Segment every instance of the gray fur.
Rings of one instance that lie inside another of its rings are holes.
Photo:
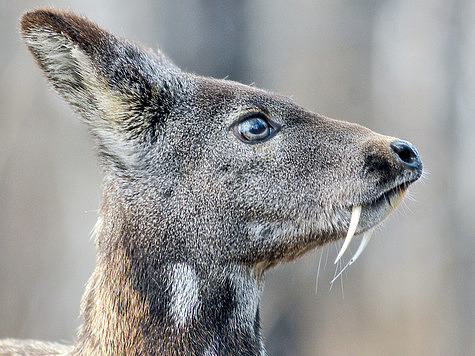
[[[53,86],[78,112],[95,137],[104,174],[104,194],[96,231],[97,265],[84,294],[81,309],[83,323],[71,354],[136,355],[265,355],[260,332],[258,305],[266,270],[275,264],[291,260],[314,248],[345,237],[353,205],[364,205],[357,233],[361,233],[378,224],[392,208],[388,195],[404,189],[421,175],[422,166],[415,150],[409,152],[415,156],[412,167],[390,147],[396,138],[379,135],[359,125],[333,120],[301,108],[288,98],[234,82],[203,77],[183,72],[162,55],[113,36],[89,21],[70,13],[51,10],[37,10],[24,15],[22,22],[23,39]],[[236,135],[236,125],[251,113],[266,118],[281,128],[271,139],[249,145]],[[4,354],[12,348],[0,341],[0,353]]]

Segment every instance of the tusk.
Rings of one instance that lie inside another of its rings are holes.
[[[397,194],[393,195],[389,198],[390,204],[390,208],[385,214],[383,218],[384,219],[391,213],[393,212],[400,203],[405,195],[406,191],[406,189],[401,189]]]
[[[333,285],[334,281],[339,278],[340,275],[345,271],[347,267],[354,263],[364,250],[368,244],[373,234],[375,228],[371,228],[373,229],[368,230],[363,236],[360,244],[356,252],[352,258],[350,260],[335,277],[331,280],[330,284]]]
[[[362,208],[361,204],[357,206],[353,206],[350,224],[344,243],[334,263],[336,264],[338,261],[342,256],[346,250],[350,243],[356,231],[359,221],[361,213]]]
[[[369,230],[363,235],[360,245],[352,258],[350,259],[349,264],[350,265],[355,262],[367,246],[373,234],[374,230],[374,228]]]

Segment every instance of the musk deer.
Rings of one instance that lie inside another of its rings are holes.
[[[69,346],[36,341],[7,339],[0,342],[0,354],[143,355],[266,355],[260,332],[259,303],[266,270],[279,263],[292,260],[312,249],[346,237],[339,258],[355,233],[364,235],[359,249],[349,263],[355,260],[368,242],[372,229],[396,207],[408,186],[422,175],[422,164],[416,149],[408,142],[375,133],[361,126],[331,119],[299,107],[289,98],[227,80],[218,80],[184,72],[163,55],[112,35],[88,20],[68,12],[40,9],[25,14],[21,21],[21,36],[54,88],[80,115],[87,124],[96,141],[104,178],[103,198],[96,228],[97,265],[87,285],[81,306],[82,322],[75,345]]]

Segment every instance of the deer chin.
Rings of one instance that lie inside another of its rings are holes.
[[[368,244],[372,236],[375,226],[377,225],[383,220],[398,206],[405,194],[407,187],[406,183],[402,185],[397,186],[385,192],[375,199],[369,202],[358,205],[353,205],[351,208],[351,217],[349,227],[343,244],[334,262],[336,264],[341,258],[350,244],[354,236],[360,234],[364,234],[357,250],[345,268],[356,261]]]
[[[341,238],[341,233],[327,232],[319,230],[318,222],[314,220],[287,220],[271,222],[253,222],[248,227],[248,233],[252,242],[259,242],[258,245],[267,246],[272,245],[276,246],[276,250],[270,255],[263,253],[262,259],[258,262],[259,270],[265,270],[279,263],[292,261],[317,247]],[[340,222],[345,217],[351,216],[349,225],[344,242],[334,263],[339,261],[349,246],[354,236],[364,234],[356,252],[345,267],[355,262],[367,246],[372,235],[374,228],[392,212],[401,201],[406,191],[408,183],[391,188],[375,198],[363,203],[349,206],[334,214]]]

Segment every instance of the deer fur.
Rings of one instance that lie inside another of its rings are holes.
[[[163,55],[112,35],[88,20],[72,13],[48,9],[39,9],[25,14],[20,22],[22,38],[53,87],[79,114],[94,136],[103,173],[103,195],[96,231],[97,264],[86,288],[81,305],[82,322],[74,345],[68,346],[34,341],[0,340],[0,355],[43,355],[266,355],[260,332],[259,302],[264,282],[264,272],[276,264],[292,260],[312,249],[343,238],[348,230],[353,206],[363,206],[357,233],[363,233],[378,224],[394,207],[394,199],[422,174],[422,165],[416,151],[409,143],[378,134],[361,126],[324,117],[299,107],[289,98],[227,80],[218,80],[184,72]]]

